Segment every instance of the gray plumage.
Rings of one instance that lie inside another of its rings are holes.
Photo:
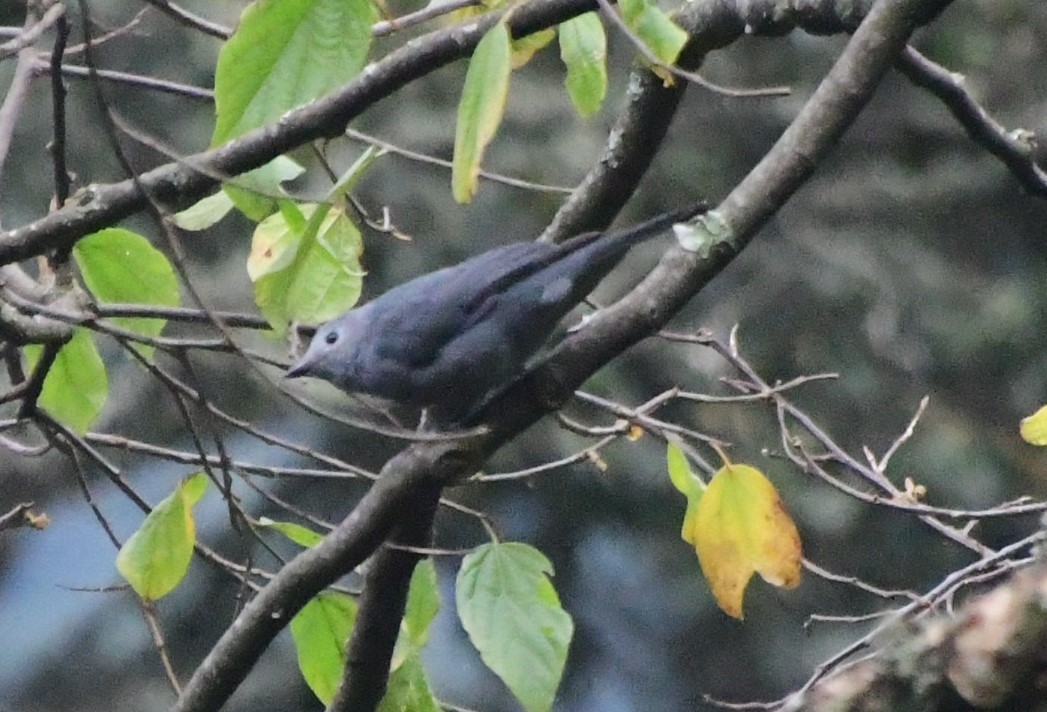
[[[693,206],[614,233],[586,233],[556,245],[537,242],[523,242],[496,248],[460,263],[408,281],[320,326],[305,354],[286,372],[288,377],[311,376],[325,379],[347,392],[373,395],[402,404],[428,408],[434,421],[447,424],[462,418],[491,391],[522,373],[528,361],[545,343],[562,317],[587,296],[632,246],[700,213],[703,207]]]

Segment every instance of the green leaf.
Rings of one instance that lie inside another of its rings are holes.
[[[427,558],[420,561],[416,566],[411,579],[402,627],[404,636],[413,650],[419,650],[427,643],[429,627],[440,608],[440,599],[435,570],[432,560]]]
[[[293,232],[304,232],[308,227],[314,235],[320,223],[326,215],[326,211],[314,211],[311,217],[318,221],[311,227],[309,221],[297,203],[291,200],[279,200],[278,205],[279,211],[289,230]]]
[[[684,453],[679,446],[669,441],[667,449],[667,462],[670,478],[675,488],[688,497],[700,497],[705,489],[705,483],[695,475],[688,462]]]
[[[326,705],[330,703],[338,689],[346,662],[345,649],[355,621],[357,610],[357,603],[346,594],[324,591],[311,600],[291,619],[290,628],[297,655],[299,667],[307,684],[316,696]]]
[[[664,65],[674,65],[680,52],[688,40],[688,34],[663,11],[648,0],[622,0],[619,4],[625,22]]]
[[[323,206],[304,205],[301,212],[310,218],[305,231],[297,232],[289,227],[285,216],[279,213],[272,215],[257,226],[248,263],[248,273],[254,283],[255,301],[274,329],[282,333],[291,321],[307,324],[318,324],[341,314],[359,299],[364,273],[359,263],[363,241],[357,228],[344,212]]]
[[[291,109],[304,105],[352,79],[366,63],[371,43],[371,25],[378,18],[371,0],[258,0],[247,7],[235,32],[220,51],[215,77],[216,122],[212,145],[217,146],[250,130],[273,122]]]
[[[259,168],[236,177],[234,181],[223,185],[223,191],[240,211],[251,220],[258,222],[272,214],[277,208],[277,196],[287,195],[281,184],[301,175],[306,170],[293,160],[285,156],[280,156]]]
[[[290,540],[303,547],[308,548],[315,546],[322,540],[324,535],[314,531],[296,523],[276,521],[272,520],[267,517],[260,517],[258,523],[261,526],[272,529],[281,533]]]
[[[196,531],[192,508],[201,498],[207,489],[208,479],[204,473],[198,473],[181,481],[173,493],[160,502],[146,517],[138,529],[122,546],[116,558],[117,569],[143,599],[156,600],[170,593],[184,578],[191,560],[196,537]]]
[[[417,654],[411,654],[390,675],[386,692],[376,712],[440,712],[441,708],[433,696],[423,668]]]
[[[232,199],[222,190],[200,200],[188,208],[179,212],[174,215],[175,224],[183,230],[192,231],[202,231],[214,225],[227,215],[233,207]]]
[[[675,488],[687,497],[687,507],[683,520],[681,532],[681,538],[688,543],[694,545],[693,534],[694,519],[697,513],[697,507],[706,488],[705,484],[692,470],[683,451],[677,445],[670,441],[668,445],[667,456],[667,463],[670,479]]]
[[[56,419],[81,434],[85,433],[101,412],[107,397],[107,377],[104,363],[87,329],[75,328],[71,340],[62,346],[44,381],[38,404]],[[34,368],[42,352],[42,347],[34,344],[24,347],[29,369]]]
[[[180,302],[178,283],[174,270],[164,254],[151,245],[147,239],[133,232],[119,228],[109,228],[86,236],[76,243],[73,253],[84,281],[96,300],[102,303],[126,303],[161,306],[177,306]],[[112,320],[122,327],[146,336],[159,336],[167,321],[163,319],[121,317]],[[139,351],[148,358],[152,356],[153,346],[139,345]]]
[[[456,135],[452,167],[452,186],[455,200],[460,203],[468,203],[477,190],[480,167],[485,149],[495,134],[503,116],[507,100],[511,67],[511,51],[510,34],[503,22],[490,29],[477,45],[470,61],[458,109]]]
[[[574,624],[561,606],[556,592],[548,577],[552,572],[551,564],[540,551],[521,543],[495,543],[481,546],[465,557],[457,578],[456,589],[458,613],[466,632],[486,665],[500,677],[529,712],[548,712],[562,675]]]
[[[346,196],[366,173],[374,161],[386,153],[386,149],[370,146],[353,163],[336,182],[328,192],[327,198],[338,207],[344,207]]]
[[[418,654],[427,642],[429,626],[439,610],[440,602],[434,565],[430,559],[424,559],[417,564],[413,572],[409,588],[404,617],[402,621],[391,664],[391,669],[395,670],[410,656]]]
[[[577,112],[583,117],[591,116],[599,110],[606,95],[607,87],[606,58],[606,38],[604,28],[597,13],[589,12],[559,24],[559,37],[561,58],[567,69],[565,84],[569,96]]]
[[[371,0],[258,0],[245,10],[236,31],[220,51],[215,78],[216,124],[211,146],[217,146],[248,131],[274,122],[287,112],[322,96],[356,76],[367,60],[371,42],[370,26],[378,18]],[[226,192],[240,210],[253,220],[260,220],[273,212],[273,201],[263,196],[280,194],[280,184],[301,172],[301,168],[287,157],[281,157],[263,167],[237,178],[234,186],[226,185]]]

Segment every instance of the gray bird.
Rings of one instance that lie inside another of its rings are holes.
[[[523,373],[528,362],[549,338],[559,321],[595,288],[632,246],[698,214],[706,207],[695,206],[665,214],[619,232],[582,234],[561,243],[522,242],[495,248],[455,265],[410,280],[320,326],[305,354],[288,370],[286,377],[312,376],[325,379],[346,392],[377,396],[401,404],[424,408],[434,423],[452,424],[463,418],[489,393]]]

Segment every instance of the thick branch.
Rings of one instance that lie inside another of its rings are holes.
[[[541,238],[555,242],[586,231],[604,229],[635,190],[652,161],[674,115],[685,88],[679,80],[671,87],[641,64],[633,70],[629,84],[628,103],[611,130],[603,155],[558,213]],[[680,66],[686,69],[697,69],[709,52],[729,45],[747,32],[757,35],[778,36],[796,26],[812,34],[853,32],[858,14],[854,3],[839,3],[829,0],[806,3],[784,3],[773,0],[756,0],[745,3],[726,0],[687,3],[674,19],[691,36],[679,59]],[[865,12],[872,3],[866,0],[860,7]]]
[[[542,235],[543,240],[558,241],[583,232],[605,229],[634,191],[653,160],[674,116],[686,86],[681,83],[666,88],[662,79],[643,67],[634,70],[630,80],[627,105],[613,127],[603,156],[557,213]]]
[[[419,493],[441,487],[455,479],[463,469],[475,469],[480,463],[480,452],[466,450],[461,443],[446,443],[436,446],[414,446],[402,452],[387,463],[381,476],[346,519],[318,545],[298,555],[245,607],[235,622],[224,634],[195,672],[172,710],[178,712],[212,712],[219,709],[244,678],[271,640],[315,594],[358,565],[376,550]]]
[[[348,650],[345,675],[337,695],[328,708],[328,712],[368,712],[376,708],[386,692],[391,660],[405,610],[409,586],[415,566],[422,556],[411,551],[386,545],[379,550],[370,561]],[[432,487],[418,493],[415,500],[404,510],[401,522],[390,539],[391,543],[415,547],[429,547],[433,522],[440,496],[439,488]]]
[[[750,242],[762,226],[799,188],[829,152],[856,117],[901,52],[918,22],[934,17],[950,0],[884,0],[876,3],[807,104],[766,155],[711,215],[720,221],[720,241],[707,257],[674,246],[642,283],[620,301],[596,314],[582,329],[561,342],[544,368],[510,389],[515,400],[534,401],[526,394],[560,389],[549,381],[554,378],[568,393],[586,380],[590,374],[623,350],[660,328],[715,276]]]
[[[0,233],[0,265],[21,260],[52,250],[71,247],[79,237],[108,226],[146,208],[147,201],[138,185],[156,200],[180,207],[202,197],[222,179],[256,168],[290,150],[316,139],[339,137],[349,122],[377,101],[446,64],[469,55],[484,33],[505,14],[495,11],[471,22],[436,31],[411,41],[366,68],[355,79],[333,93],[285,115],[278,123],[252,131],[221,147],[190,156],[177,163],[164,165],[138,176],[138,181],[127,180],[114,184],[89,186],[78,194],[76,203],[20,228]],[[595,0],[536,0],[514,7],[507,21],[515,36],[529,34],[595,8]]]
[[[626,105],[610,132],[603,155],[560,209],[540,239],[556,242],[586,231],[604,229],[611,223],[617,212],[633,193],[652,162],[673,118],[687,85],[680,81],[670,86],[642,64],[638,64],[631,73]],[[726,46],[743,34],[746,24],[736,3],[722,2],[689,3],[675,19],[688,33],[690,38],[679,59],[680,67],[696,70],[708,52]]]

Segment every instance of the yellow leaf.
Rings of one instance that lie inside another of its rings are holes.
[[[718,604],[725,613],[739,619],[743,618],[743,603],[744,591],[754,572],[773,585],[792,588],[799,584],[801,572],[801,542],[795,525],[786,511],[775,488],[759,470],[748,465],[727,464],[715,474],[697,505],[690,531],[703,573],[708,581]]]
[[[1029,443],[1033,445],[1042,446],[1047,446],[1047,404],[1039,409],[1036,413],[1025,418],[1021,421],[1020,430],[1021,437]]]
[[[512,69],[519,69],[528,63],[536,53],[551,43],[556,38],[556,32],[552,27],[511,41],[512,50],[511,61]]]

